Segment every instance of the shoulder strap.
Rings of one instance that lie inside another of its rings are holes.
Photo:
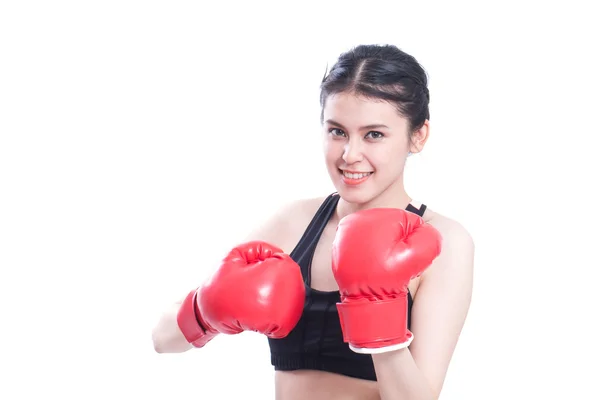
[[[321,235],[328,223],[336,207],[339,200],[339,196],[336,192],[329,195],[323,202],[315,214],[296,246],[290,254],[290,256],[296,263],[300,265],[302,274],[306,282],[309,283],[309,278],[310,266],[315,249]]]
[[[412,212],[420,216],[420,217],[424,217],[423,216],[427,207],[425,204],[422,204],[420,208],[418,209],[411,204],[408,204],[408,206],[406,208],[407,211]]]

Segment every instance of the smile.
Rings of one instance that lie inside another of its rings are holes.
[[[357,185],[363,182],[369,178],[373,173],[374,172],[353,172],[339,170],[342,175],[342,179],[345,184],[352,185]]]
[[[346,171],[342,171],[344,177],[351,179],[360,179],[368,176],[373,173],[371,172],[363,173],[365,172],[358,173],[354,173]]]

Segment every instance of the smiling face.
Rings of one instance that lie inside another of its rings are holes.
[[[427,138],[428,122],[411,138],[409,121],[400,115],[392,104],[379,100],[374,100],[348,93],[339,93],[329,97],[323,110],[323,123],[326,165],[334,186],[342,198],[350,203],[365,204],[373,201],[398,186],[402,187],[405,161],[409,151],[415,153],[421,150]]]

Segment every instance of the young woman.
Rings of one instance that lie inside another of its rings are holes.
[[[449,364],[469,309],[472,290],[474,246],[471,236],[458,222],[439,214],[412,199],[405,190],[403,176],[406,157],[423,150],[429,135],[429,95],[425,71],[413,57],[393,46],[363,45],[342,54],[321,84],[322,125],[326,166],[337,192],[320,198],[299,200],[284,207],[227,256],[217,274],[201,288],[193,290],[160,319],[153,332],[154,348],[159,352],[180,352],[205,345],[217,334],[234,334],[249,329],[267,335],[276,372],[276,398],[282,400],[311,399],[435,399],[439,397]],[[232,290],[242,291],[244,295],[230,296]]]

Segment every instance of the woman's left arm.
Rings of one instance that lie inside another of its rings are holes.
[[[473,240],[467,231],[457,222],[447,220],[440,224],[432,223],[442,234],[443,242],[441,254],[422,275],[417,293],[415,296],[411,316],[411,331],[415,337],[409,348],[381,354],[372,354],[381,400],[433,400],[439,397],[452,356],[460,335],[470,306],[473,280],[474,250]]]

